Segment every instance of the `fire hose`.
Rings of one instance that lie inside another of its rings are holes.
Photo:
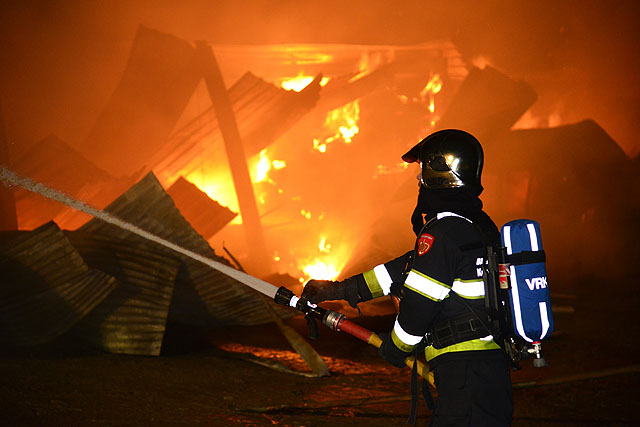
[[[313,339],[317,338],[318,334],[316,319],[320,320],[327,327],[335,331],[344,332],[357,338],[379,349],[383,341],[377,334],[347,319],[344,314],[323,308],[314,304],[310,304],[296,296],[292,291],[282,286],[277,291],[274,297],[274,301],[278,304],[291,307],[296,309],[304,314],[309,328],[309,336]],[[423,363],[412,356],[405,358],[405,365],[412,369],[416,363],[417,373],[428,381],[430,385],[435,388],[433,375]]]

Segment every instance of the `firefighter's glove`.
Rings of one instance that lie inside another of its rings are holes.
[[[314,280],[312,279],[305,285],[300,299],[304,299],[313,304],[317,304],[323,301],[330,300],[336,300],[343,299],[344,295],[344,289],[339,286],[339,282],[324,280]]]
[[[317,304],[323,301],[330,300],[346,300],[353,308],[357,308],[357,305],[360,299],[357,282],[353,277],[342,281],[314,280],[310,280],[305,286],[302,293],[301,298],[306,300],[313,304]]]
[[[378,336],[382,339],[382,343],[379,349],[379,353],[382,358],[392,365],[398,368],[402,368],[405,367],[405,359],[412,354],[408,353],[401,350],[393,343],[390,333],[382,333]]]

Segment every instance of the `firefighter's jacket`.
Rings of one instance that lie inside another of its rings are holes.
[[[442,212],[426,218],[428,226],[418,235],[416,249],[388,262],[381,264],[362,274],[367,289],[361,293],[362,300],[379,297],[390,294],[393,284],[402,281],[399,312],[390,336],[394,344],[400,351],[411,353],[436,323],[468,313],[469,309],[460,301],[452,297],[453,292],[457,293],[475,310],[484,310],[484,285],[482,277],[482,264],[486,255],[486,236],[493,241],[500,238],[494,222],[483,211],[478,211],[472,221],[452,212]],[[481,338],[469,340],[438,349],[428,345],[425,351],[427,362],[446,353],[455,353],[462,356],[471,352],[500,349],[490,334]],[[413,253],[413,260],[406,275],[407,264]],[[435,221],[428,223],[435,216]],[[482,234],[477,227],[483,229]]]

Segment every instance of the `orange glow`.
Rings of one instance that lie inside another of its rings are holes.
[[[377,165],[376,172],[373,177],[374,178],[385,175],[389,175],[399,173],[405,173],[411,164],[403,162],[399,162],[390,167],[386,166],[382,164]]]
[[[358,66],[358,72],[355,76],[350,79],[350,83],[351,82],[355,81],[371,73],[375,67],[379,65],[382,61],[382,56],[379,54],[375,54],[373,55],[366,52],[361,55]]]
[[[483,69],[487,67],[492,65],[492,63],[491,59],[485,56],[476,56],[471,61],[474,66],[478,68]]]
[[[303,209],[300,212],[301,215],[307,219],[311,219],[311,213]]]
[[[318,64],[328,63],[334,61],[334,56],[330,54],[319,51],[311,46],[305,45],[272,45],[270,50],[286,54],[288,57],[286,62],[291,64],[292,63],[297,65]]]

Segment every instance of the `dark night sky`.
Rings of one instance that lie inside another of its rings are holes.
[[[376,1],[195,1],[24,1],[4,6],[0,18],[1,68],[0,93],[6,133],[12,146],[36,142],[50,133],[55,133],[73,145],[83,138],[116,85],[124,68],[136,28],[140,24],[190,40],[204,39],[214,44],[313,43],[408,44],[451,37],[469,63],[481,56],[514,78],[532,83],[540,97],[531,111],[540,116],[558,115],[560,124],[590,118],[598,122],[632,157],[640,153],[640,133],[637,126],[640,110],[639,56],[637,52],[640,30],[638,26],[640,5],[637,1],[603,2],[594,0],[557,2],[548,0],[515,2],[506,0],[472,2],[452,1],[412,1],[399,3]]]

